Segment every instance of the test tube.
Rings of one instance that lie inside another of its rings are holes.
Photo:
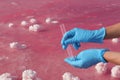
[[[74,57],[73,54],[71,46],[68,46],[67,51],[69,57]],[[66,31],[65,25],[63,24],[61,24],[60,27],[62,35],[64,35]]]

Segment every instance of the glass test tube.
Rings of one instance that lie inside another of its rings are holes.
[[[67,51],[69,57],[74,57],[73,54],[71,46],[68,46]],[[62,35],[64,35],[66,31],[65,25],[63,24],[61,24],[60,27]]]

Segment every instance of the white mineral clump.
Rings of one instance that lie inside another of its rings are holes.
[[[11,42],[10,44],[10,48],[17,48],[19,44],[17,43],[19,42]]]
[[[72,77],[72,80],[80,80],[79,77]]]
[[[51,21],[51,23],[56,24],[60,22],[55,20],[53,21]]]
[[[46,18],[45,22],[48,24],[52,23],[55,24],[59,23],[60,22],[56,20],[51,18]]]
[[[36,23],[38,21],[36,19],[32,18],[30,19],[30,23]]]
[[[52,19],[50,18],[46,18],[45,22],[48,24],[51,23]]]
[[[36,71],[34,71],[30,69],[28,70],[23,71],[22,76],[22,80],[42,80],[38,78],[37,79],[37,75]]]
[[[23,49],[27,48],[27,45],[25,44],[21,44],[21,49]]]
[[[9,23],[8,26],[10,28],[14,26],[14,24],[13,23]]]
[[[22,21],[21,24],[23,26],[27,26],[28,22],[27,24],[27,21]]]
[[[118,65],[114,66],[111,70],[111,76],[115,78],[120,78],[120,66]]]
[[[73,76],[70,72],[65,72],[62,77],[63,77],[63,80],[71,80]]]
[[[10,48],[17,49],[23,49],[27,48],[27,45],[19,43],[20,42],[12,42],[9,44]]]
[[[13,76],[12,77],[10,73],[2,73],[4,74],[0,75],[0,80],[15,80]]]
[[[98,73],[103,74],[101,73],[106,73],[107,71],[107,63],[99,62],[101,63],[96,64],[95,68],[97,72]]]
[[[119,41],[119,39],[117,38],[113,38],[112,41],[114,43],[118,43]]]
[[[42,27],[42,26],[38,24],[34,24],[34,25],[29,26],[29,31],[38,32]]]
[[[77,77],[73,75],[69,72],[65,72],[62,77],[63,79],[64,80],[80,80],[79,77]]]

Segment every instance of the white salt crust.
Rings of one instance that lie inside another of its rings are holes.
[[[111,76],[115,78],[120,78],[120,66],[118,65],[114,66],[111,70]]]
[[[42,27],[42,26],[38,24],[34,24],[34,25],[29,26],[29,31],[38,32]]]
[[[21,21],[21,26],[27,26],[28,22],[27,24],[27,21]]]
[[[96,64],[95,68],[97,72],[98,73],[102,74],[107,72],[107,63],[99,62],[101,63]]]
[[[10,28],[14,26],[14,24],[13,23],[9,23],[8,26]]]
[[[36,23],[38,21],[36,19],[32,18],[28,21],[31,23]]]
[[[113,38],[112,41],[114,43],[118,43],[119,41],[119,39],[117,38]]]
[[[27,45],[19,43],[20,42],[12,42],[9,44],[10,48],[17,49],[23,49],[27,48]]]
[[[55,24],[59,23],[59,21],[53,19],[48,17],[49,18],[46,18],[45,22],[48,24],[52,23]]]
[[[80,80],[79,77],[73,75],[69,72],[65,72],[62,77],[63,79],[64,80]]]
[[[46,18],[45,22],[49,24],[49,22],[50,24],[52,19],[50,18]]]
[[[42,80],[39,78],[37,78],[37,74],[36,71],[34,71],[30,69],[28,70],[23,71],[22,76],[22,80]]]
[[[4,73],[0,75],[0,80],[16,80],[16,77],[15,76],[11,76],[11,74],[9,73]]]

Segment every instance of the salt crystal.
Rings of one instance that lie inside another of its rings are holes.
[[[51,18],[46,18],[45,22],[48,24],[49,24],[51,23],[56,24],[60,22]]]
[[[62,77],[63,79],[64,80],[80,80],[79,77],[77,77],[73,75],[69,72],[65,72]]]
[[[111,70],[111,76],[115,78],[120,78],[120,66],[118,65],[114,66]]]
[[[34,25],[29,26],[29,31],[34,31],[35,32],[39,31],[42,27],[42,26],[38,24],[34,24]]]
[[[65,72],[62,77],[63,77],[63,80],[71,80],[73,76],[70,72]]]
[[[39,30],[41,26],[39,24],[35,24],[33,25],[34,29],[35,32],[39,31]]]
[[[13,80],[13,78],[10,73],[2,73],[4,74],[0,75],[0,80]]]
[[[119,39],[117,38],[113,38],[112,41],[114,43],[118,43],[119,41]]]
[[[29,31],[34,31],[34,29],[32,25],[30,26],[29,27]]]
[[[72,80],[80,80],[79,77],[73,77]]]
[[[17,48],[19,44],[17,43],[19,42],[13,42],[9,44],[10,46],[10,48]]]
[[[12,42],[8,45],[10,45],[10,48],[19,49],[23,49],[27,48],[27,45],[16,42]]]
[[[49,24],[50,22],[51,24],[52,19],[50,18],[46,18],[45,22]]]
[[[57,21],[51,21],[51,23],[56,24],[60,22]]]
[[[103,74],[101,73],[106,73],[107,71],[107,63],[99,62],[101,63],[96,64],[95,68],[98,73]]]
[[[30,23],[36,23],[38,21],[36,19],[32,18],[31,20],[30,18]]]
[[[27,21],[22,21],[21,24],[22,26],[26,26],[27,25]]]
[[[37,77],[37,73],[34,71],[30,69],[28,70],[23,71],[22,76],[22,80],[37,80],[38,78]]]
[[[23,44],[21,44],[21,49],[23,49],[27,48],[27,45]]]
[[[9,23],[8,26],[10,28],[14,26],[14,24],[13,23]]]

